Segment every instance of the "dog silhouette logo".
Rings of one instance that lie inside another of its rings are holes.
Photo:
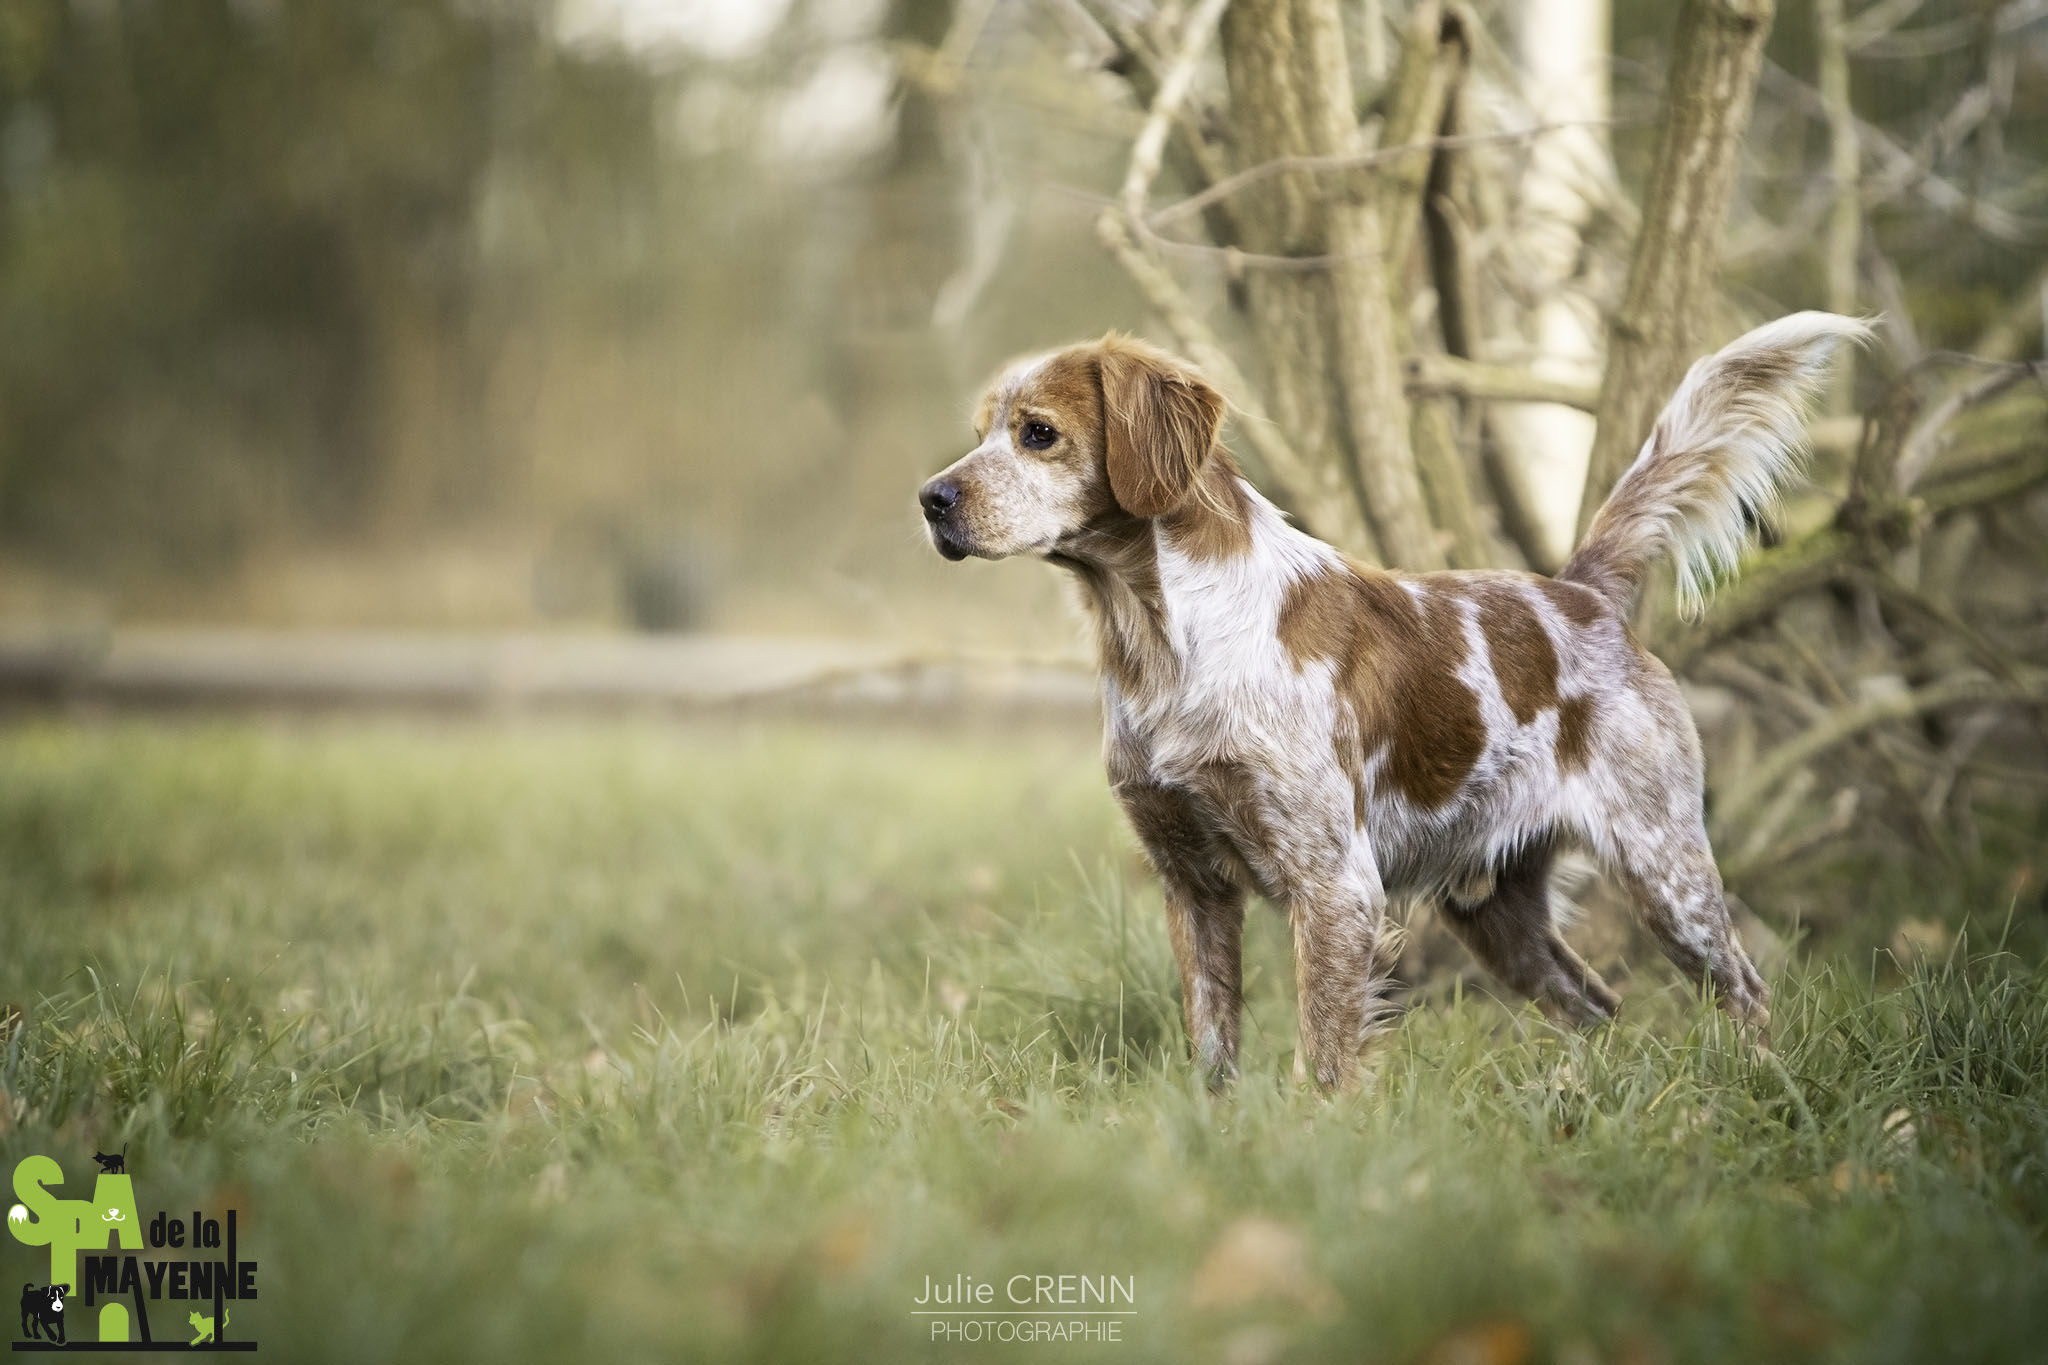
[[[66,1343],[64,1321],[65,1301],[70,1285],[48,1285],[37,1287],[32,1282],[24,1284],[21,1303],[22,1335],[32,1340],[42,1338],[61,1345]]]

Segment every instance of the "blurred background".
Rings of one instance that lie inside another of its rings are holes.
[[[929,1274],[1143,1273],[1130,1358],[1227,1362],[2038,1358],[2048,1267],[2048,363],[2048,0],[897,0],[0,0],[0,1168],[31,1152],[124,1152],[167,1208],[241,1208],[270,1305],[230,1324],[286,1359],[958,1358],[903,1311]],[[1327,1106],[1290,1088],[1294,979],[1285,918],[1249,921],[1245,1083],[1225,1124],[1191,1081],[1158,887],[1101,778],[1091,649],[1058,575],[1038,563],[942,563],[921,534],[916,487],[966,449],[976,390],[1009,356],[1120,327],[1199,356],[1240,407],[1225,433],[1252,477],[1312,530],[1383,563],[1552,569],[1690,357],[1791,309],[1872,315],[1880,333],[1816,412],[1813,477],[1697,623],[1657,584],[1637,628],[1679,676],[1707,747],[1709,825],[1743,939],[1777,991],[1775,1053],[1736,1043],[1582,862],[1560,869],[1574,946],[1628,999],[1623,1025],[1583,1040],[1544,1027],[1414,905],[1394,995],[1410,1009],[1371,1102]]]
[[[201,0],[189,4],[7,0],[0,13],[0,612],[16,621],[927,634],[924,601],[959,589],[922,541],[911,495],[923,475],[963,449],[972,387],[1009,352],[1146,318],[1093,238],[1087,198],[1112,178],[1136,119],[1114,75],[1076,70],[1048,6],[991,4],[962,27],[949,0],[505,0]],[[973,595],[1005,604],[1001,618],[953,613],[944,633],[1071,646],[1048,574],[976,575]],[[914,77],[951,34],[945,93]]]
[[[973,387],[1008,354],[1112,327],[1148,329],[1146,309],[1092,232],[1141,118],[1106,29],[1074,0],[7,0],[0,13],[0,612],[15,620],[241,621],[280,625],[533,626],[926,633],[926,600],[971,596],[1003,611],[948,613],[946,636],[1066,645],[1047,574],[944,570],[923,548],[910,508],[914,482],[961,448]],[[1861,64],[1857,100],[1871,119],[1937,117],[1995,55],[1998,115],[1962,153],[1972,176],[2039,177],[2048,99],[2048,26],[2004,34],[1973,19],[2036,6],[1912,5],[1960,26],[1948,49]],[[1928,344],[1966,344],[1986,312],[2024,289],[2040,247],[1948,232],[1940,217],[1898,229],[1897,281]],[[1613,17],[1613,142],[1624,174],[1641,159],[1666,40],[1665,5],[1618,0]],[[1790,94],[1765,89],[1735,237],[1798,205],[1799,187],[1777,183],[1821,149],[1824,127]],[[1737,255],[1738,280],[1772,311],[1824,303],[1809,236]],[[1808,16],[1795,12],[1773,35],[1772,54],[1791,72],[1813,65]],[[1195,289],[1222,290],[1227,269],[1204,259],[1188,267]]]
[[[20,622],[821,632],[1078,654],[1053,577],[1022,566],[942,566],[923,545],[911,505],[916,481],[963,449],[972,391],[1009,354],[1121,326],[1169,340],[1093,231],[1142,119],[1118,31],[1172,33],[1179,6],[1036,0],[6,0],[0,7],[0,618]],[[1858,111],[1965,193],[2048,197],[2048,34],[2037,5],[1882,3],[1851,72]],[[1497,57],[1489,98],[1504,123],[1552,107],[1613,120],[1579,137],[1615,168],[1593,211],[1577,207],[1562,272],[1594,318],[1618,289],[1629,195],[1643,174],[1670,36],[1662,3],[1558,4],[1521,50],[1516,6],[1482,7]],[[1816,64],[1812,17],[1801,2],[1779,17],[1750,138],[1729,239],[1731,292],[1758,315],[1828,302],[1812,208],[1828,130],[1801,93]],[[1871,209],[1889,287],[1922,347],[1966,346],[1993,316],[2039,288],[2040,231],[1972,232],[1907,187]],[[1169,257],[1229,344],[1241,335],[1229,261],[1214,252]],[[1361,99],[1385,76],[1402,14],[1350,5]],[[1515,212],[1542,219],[1541,145],[1506,147]],[[1574,344],[1552,321],[1526,327],[1532,353]],[[2039,303],[2018,324],[2038,337]]]
[[[1881,340],[1828,400],[1812,492],[1763,531],[1781,544],[1698,629],[1641,623],[1689,684],[1715,763],[1732,882],[1854,836],[1926,850],[1936,869],[1976,866],[1986,801],[2038,832],[2048,539],[2041,331],[2048,295],[2048,7],[2037,0],[1785,0],[1767,29],[1746,124],[1703,94],[1674,28],[1722,10],[1638,0],[1344,0],[1320,50],[1267,0],[611,0],[0,0],[0,666],[12,687],[132,696],[340,691],[489,699],[515,674],[582,696],[753,695],[946,661],[1011,671],[1010,692],[1092,725],[1088,649],[1056,575],[1030,564],[942,564],[925,544],[912,499],[920,479],[962,452],[978,386],[1010,355],[1120,327],[1213,357],[1244,411],[1229,436],[1252,474],[1314,531],[1392,563],[1554,568],[1573,540],[1595,427],[1645,426],[1675,371],[1620,386],[1641,410],[1611,420],[1597,387],[1610,346],[1656,321],[1626,290],[1641,227],[1675,192],[1653,176],[1662,111],[1693,109],[1704,148],[1723,115],[1733,189],[1680,237],[1720,260],[1684,313],[1688,356],[1783,311],[1819,306],[1880,317]],[[1358,414],[1358,366],[1333,317],[1368,313],[1400,358],[1414,438],[1381,448]],[[1194,49],[1155,172],[1122,189],[1147,114],[1185,45]],[[1336,235],[1347,194],[1382,208],[1387,293]],[[1428,516],[1403,528],[1373,490],[1390,461],[1419,468]],[[1298,136],[1317,100],[1337,108],[1338,142]],[[1354,167],[1270,175],[1288,157],[1336,152]]]

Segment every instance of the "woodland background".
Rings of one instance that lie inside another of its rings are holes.
[[[165,1208],[237,1211],[264,1284],[228,1332],[290,1360],[1049,1359],[1597,1364],[2031,1359],[2048,1333],[2048,399],[2048,2],[2002,0],[637,0],[0,0],[0,1171],[45,1152],[78,1183],[106,1150]],[[1774,988],[1772,1049],[1751,1047],[1576,866],[1559,875],[1573,941],[1625,999],[1620,1020],[1591,1034],[1557,1028],[1485,979],[1417,906],[1373,1085],[1332,1101],[1295,1084],[1291,948],[1283,916],[1248,919],[1243,1078],[1216,1096],[1189,1069],[1159,892],[1102,781],[1087,648],[1055,574],[1033,563],[944,565],[921,536],[914,489],[965,448],[974,391],[1011,354],[1122,327],[1195,355],[1237,403],[1226,435],[1255,478],[1310,528],[1383,563],[1551,568],[1688,361],[1752,323],[1806,306],[1877,316],[1880,337],[1817,412],[1811,487],[1758,519],[1761,547],[1692,624],[1657,586],[1637,627],[1678,672],[1708,747],[1709,819],[1742,934]],[[909,1311],[929,1276],[1132,1275],[1140,1300],[1117,1347],[944,1343]]]
[[[1639,626],[1688,681],[1712,751],[1719,846],[1736,885],[1819,854],[1913,848],[1934,876],[1982,869],[1985,811],[2021,846],[2038,830],[2048,626],[2042,316],[2048,309],[2048,7],[2028,0],[1627,3],[1304,0],[1145,4],[1142,0],[402,0],[7,0],[0,11],[0,616],[14,631],[147,624],[861,637],[927,657],[1088,663],[1056,577],[1023,565],[942,567],[919,536],[909,491],[963,446],[965,408],[985,374],[1011,354],[1123,326],[1190,352],[1226,384],[1240,414],[1229,435],[1258,479],[1312,529],[1356,553],[1413,568],[1484,564],[1553,569],[1689,359],[1760,319],[1816,305],[1879,317],[1883,344],[1859,358],[1818,417],[1813,488],[1758,528],[1771,543],[1697,626],[1673,622],[1662,591]]]

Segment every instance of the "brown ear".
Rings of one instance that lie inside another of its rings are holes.
[[[1113,335],[1101,342],[1100,369],[1104,403],[1105,453],[1108,480],[1117,504],[1136,517],[1156,517],[1172,511],[1188,497],[1215,441],[1225,408],[1223,396],[1197,373],[1171,356],[1129,339]]]

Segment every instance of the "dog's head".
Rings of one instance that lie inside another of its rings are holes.
[[[1112,333],[1100,340],[1013,363],[991,384],[975,411],[976,447],[925,484],[918,495],[934,547],[949,560],[1056,553],[1063,543],[1112,517],[1164,517],[1191,498],[1211,453],[1226,406],[1220,393],[1187,364],[1142,342]]]

